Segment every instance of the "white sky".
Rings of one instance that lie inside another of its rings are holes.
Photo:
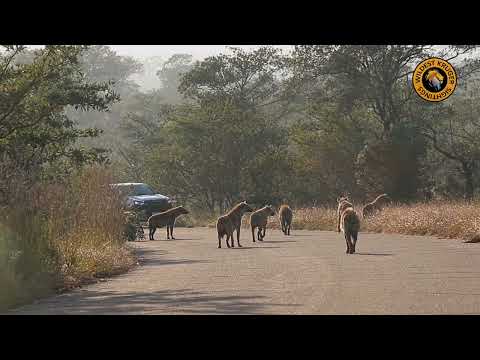
[[[220,54],[225,51],[227,46],[240,47],[246,49],[254,49],[262,45],[108,45],[120,55],[123,56],[131,56],[138,59],[146,58],[155,56],[159,56],[166,59],[175,54],[180,53],[192,54],[195,60],[199,60],[209,56]],[[274,45],[287,51],[293,46],[287,45]]]

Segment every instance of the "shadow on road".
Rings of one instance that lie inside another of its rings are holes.
[[[144,248],[140,248],[135,250],[140,265],[143,266],[171,265],[184,264],[209,263],[212,261],[204,260],[179,259],[167,259],[160,257],[169,253],[166,251],[154,249]]]
[[[290,240],[273,240],[267,241],[269,240],[264,240],[263,243],[293,243],[298,241]]]
[[[166,239],[156,239],[152,241],[190,241],[199,240],[201,239],[195,238],[182,238],[168,239],[164,238]]]
[[[200,314],[261,314],[264,308],[275,306],[288,307],[297,307],[299,304],[277,304],[271,303],[266,296],[239,296],[229,295],[217,296],[187,289],[165,290],[150,292],[125,292],[99,291],[83,290],[65,297],[58,297],[44,306],[35,311],[29,311],[25,308],[26,313],[63,314],[89,314],[96,315],[105,314],[150,313],[148,312],[165,313]]]
[[[354,253],[357,255],[361,255],[378,256],[392,256],[395,254],[385,253],[367,253],[358,252]]]
[[[139,261],[140,265],[144,266],[163,265],[171,265],[186,264],[205,263],[209,263],[212,261],[202,260],[198,260],[178,259],[139,259]]]
[[[279,248],[281,247],[271,246],[266,246],[262,247],[254,246],[244,246],[240,247],[236,246],[235,248],[230,248],[233,249],[270,249]]]

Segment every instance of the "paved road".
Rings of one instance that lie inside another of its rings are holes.
[[[424,237],[360,233],[356,255],[346,255],[344,241],[339,233],[320,231],[292,231],[292,236],[286,237],[278,230],[269,230],[263,243],[252,243],[249,232],[244,230],[241,239],[244,248],[217,249],[215,229],[205,228],[176,228],[177,240],[164,241],[165,231],[156,231],[157,240],[134,243],[140,255],[140,266],[127,274],[65,294],[40,301],[35,304],[18,309],[12,313],[23,314],[467,314],[480,313],[480,244],[465,244],[460,241]]]

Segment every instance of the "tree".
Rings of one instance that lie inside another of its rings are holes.
[[[81,147],[77,146],[78,139],[99,136],[100,130],[91,128],[79,129],[65,113],[65,109],[71,107],[85,111],[91,110],[106,111],[113,102],[117,101],[118,97],[109,83],[87,82],[79,61],[80,56],[88,48],[83,46],[49,46],[35,51],[28,61],[16,61],[26,49],[22,46],[4,46],[0,56],[0,158],[5,164],[9,164],[12,171],[21,169],[31,175],[32,182],[50,166],[62,164],[61,170],[67,172],[69,168],[91,162],[106,161],[103,149]],[[10,176],[7,172],[2,176]]]
[[[446,103],[441,106],[429,106],[429,108],[424,110],[423,122],[419,126],[421,132],[430,142],[433,148],[443,156],[457,164],[458,172],[464,177],[464,197],[469,200],[473,198],[476,180],[474,178],[475,173],[478,169],[480,162],[480,149],[478,145],[478,140],[480,136],[480,120],[478,115],[480,110],[479,102],[480,98],[480,87],[477,86],[475,91],[470,92],[470,94],[454,95],[450,102]]]
[[[131,79],[132,75],[137,74],[143,70],[142,64],[130,57],[120,56],[108,46],[104,45],[95,45],[89,47],[82,55],[81,59],[82,69],[85,74],[88,81],[97,82],[111,82],[115,91],[122,97],[126,97],[130,94],[138,91],[139,86]]]
[[[356,184],[355,167],[358,154],[376,130],[376,124],[368,110],[364,107],[357,107],[354,111],[347,113],[338,111],[338,105],[335,101],[325,102],[321,101],[317,103],[309,102],[304,113],[304,118],[297,122],[292,128],[290,139],[294,146],[294,167],[297,178],[295,189],[297,199],[303,203],[307,204],[335,202],[339,194],[347,192],[358,199],[364,196]]]
[[[442,48],[430,45],[315,45],[296,46],[293,56],[293,68],[298,76],[309,82],[315,82],[323,78],[331,79],[329,84],[338,83],[336,96],[340,97],[347,108],[359,101],[364,101],[375,113],[383,128],[383,135],[387,137],[393,131],[393,127],[404,119],[406,105],[415,95],[411,89],[409,77],[412,73],[415,65],[425,58],[436,56],[444,58],[449,61],[457,58],[462,55],[471,54],[477,46],[450,46]],[[471,72],[478,67],[478,62],[470,62],[468,66],[463,67],[459,76],[463,77],[465,70]]]
[[[246,51],[239,48],[230,48],[232,54],[207,57],[204,61],[196,63],[191,70],[182,77],[178,90],[187,97],[199,102],[220,101],[230,100],[240,109],[258,109],[279,102],[291,99],[282,86],[282,80],[285,80],[287,68],[286,59],[277,48],[265,46],[252,51]]]
[[[162,57],[156,56],[145,58],[142,62],[143,71],[136,73],[131,76],[131,79],[136,82],[139,86],[139,90],[145,93],[154,90],[158,90],[162,85],[160,80],[157,75],[158,72],[162,67],[165,61]]]
[[[163,128],[175,109],[175,107],[169,104],[165,104],[162,90],[157,90],[145,94],[141,93],[130,99],[126,113],[123,114],[119,129],[122,136],[119,146],[116,149],[122,159],[118,167],[121,173],[120,176],[127,181],[135,180],[148,182],[153,175],[151,174],[152,170],[146,165],[146,161],[149,157],[152,150],[162,137]]]
[[[156,73],[161,81],[161,92],[166,102],[173,104],[181,103],[182,95],[178,91],[181,77],[192,69],[193,65],[193,59],[192,55],[186,54],[175,54],[170,57]]]
[[[347,45],[311,46],[296,46],[291,63],[294,75],[306,84],[305,88],[309,94],[308,101],[324,102],[335,101],[338,105],[338,112],[347,114],[359,106],[366,106],[375,115],[374,119],[381,125],[359,155],[357,162],[357,181],[373,191],[390,191],[393,198],[403,199],[416,197],[421,176],[419,163],[426,150],[426,145],[418,132],[414,131],[416,119],[409,110],[409,104],[417,99],[412,90],[409,78],[416,63],[429,56],[438,56],[452,60],[462,55],[471,53],[475,46],[452,46],[444,48],[422,45]],[[343,121],[340,115],[337,121]]]
[[[140,94],[137,84],[131,79],[133,75],[138,73],[142,68],[141,64],[129,57],[118,56],[109,46],[100,45],[87,48],[82,54],[79,60],[82,72],[84,72],[87,81],[92,82],[104,82],[109,83],[113,90],[118,94],[119,98],[117,102],[110,107],[108,112],[102,111],[79,111],[69,107],[66,112],[69,118],[81,128],[85,128],[96,127],[102,131],[101,137],[83,139],[80,143],[84,146],[103,148],[107,150],[111,159],[118,162],[121,158],[119,155],[120,148],[125,146],[124,141],[121,137],[119,129],[122,117],[128,112],[130,108],[134,108],[137,100],[136,99]]]

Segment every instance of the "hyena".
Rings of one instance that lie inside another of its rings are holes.
[[[275,212],[271,205],[268,205],[254,212],[253,212],[250,218],[250,222],[251,226],[253,242],[255,242],[255,234],[254,232],[256,227],[258,227],[258,232],[257,236],[259,241],[263,241],[266,233],[266,227],[268,220],[268,216],[274,216]],[[263,236],[262,233],[262,228],[263,230]]]
[[[341,231],[340,227],[341,225],[341,215],[344,210],[350,207],[354,208],[353,207],[353,205],[349,200],[348,196],[342,196],[338,198],[337,199],[338,204],[337,213],[337,232]]]
[[[351,254],[355,253],[355,249],[358,236],[358,233],[360,229],[360,221],[359,217],[353,208],[354,207],[346,207],[341,214],[340,229],[344,234],[346,242],[347,248],[346,253]]]
[[[173,230],[176,218],[181,215],[190,213],[183,206],[179,206],[157,214],[150,216],[148,220],[149,232],[149,239],[154,241],[154,235],[156,228],[166,226],[167,228],[167,239],[170,239],[170,234],[172,239],[175,239],[173,235]]]
[[[279,218],[282,230],[285,235],[290,235],[290,232],[293,215],[293,211],[292,210],[288,205],[285,204],[280,207],[279,214]]]
[[[371,215],[375,212],[377,211],[381,211],[384,204],[390,201],[392,201],[391,200],[387,194],[381,194],[375,198],[375,200],[367,204],[363,207],[362,213],[364,218],[365,218]]]
[[[226,241],[227,245],[230,249],[229,238],[231,239],[231,247],[234,247],[234,243],[233,234],[236,229],[237,233],[237,245],[241,247],[239,240],[240,236],[240,232],[241,222],[242,216],[247,212],[253,212],[253,208],[244,201],[234,207],[226,214],[218,218],[216,227],[217,227],[218,240],[219,242],[218,248],[221,248],[221,240],[225,234],[227,236]]]

